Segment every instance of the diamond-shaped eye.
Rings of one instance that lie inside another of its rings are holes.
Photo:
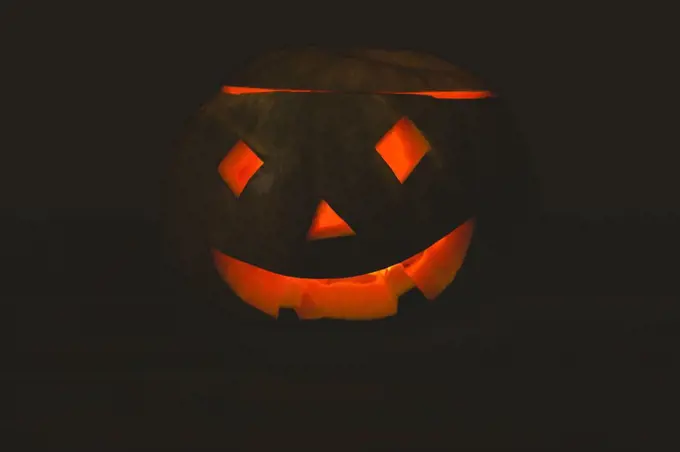
[[[218,167],[219,174],[235,195],[238,198],[252,177],[263,164],[263,162],[244,141],[240,141],[235,144],[221,162]]]
[[[399,181],[403,183],[415,168],[423,157],[430,149],[430,145],[427,140],[418,129],[408,118],[404,117],[397,122],[381,139],[376,146],[377,151],[392,170]]]

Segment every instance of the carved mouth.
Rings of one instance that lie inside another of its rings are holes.
[[[423,251],[397,264],[367,274],[342,278],[319,279],[290,277],[271,272],[231,257],[213,249],[214,262],[219,275],[244,302],[273,317],[278,317],[280,308],[293,308],[300,319],[333,318],[351,320],[368,320],[388,317],[397,313],[400,296],[415,287],[429,300],[434,300],[451,284],[463,262],[469,246],[474,228],[474,219],[470,219]]]

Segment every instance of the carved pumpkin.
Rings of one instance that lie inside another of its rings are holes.
[[[197,256],[211,255],[213,267],[226,287],[243,303],[274,319],[290,311],[300,319],[372,320],[400,314],[400,298],[416,293],[424,306],[437,303],[463,266],[476,226],[476,218],[488,208],[489,200],[498,192],[504,163],[503,122],[495,95],[472,76],[437,58],[408,52],[369,51],[335,52],[312,49],[275,53],[260,59],[234,78],[191,120],[174,169],[174,203],[183,226],[175,233],[194,241],[193,249]]]

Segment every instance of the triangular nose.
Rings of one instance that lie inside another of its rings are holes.
[[[321,201],[317,208],[316,213],[306,237],[310,240],[314,240],[321,239],[344,236],[355,235],[355,233],[352,229],[330,206],[326,201]]]

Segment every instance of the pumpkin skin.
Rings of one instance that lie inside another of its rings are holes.
[[[195,274],[218,276],[238,313],[275,318],[374,320],[403,313],[402,303],[411,300],[423,310],[440,303],[438,298],[449,300],[454,279],[463,267],[475,232],[486,217],[498,219],[504,205],[502,195],[512,155],[507,122],[498,99],[478,80],[458,68],[436,58],[415,53],[372,50],[340,52],[306,49],[280,52],[263,57],[235,76],[192,120],[182,141],[172,175],[173,241],[184,244],[182,255]],[[408,261],[448,237],[446,256],[431,265],[418,284],[410,274],[401,277],[402,289],[393,291],[394,305],[371,310],[369,306],[386,302],[365,289],[344,292],[321,304],[301,292],[290,295],[293,286],[277,283],[283,278],[328,283],[340,281],[352,282]],[[379,149],[381,142],[400,131],[412,148],[423,147],[427,150],[398,174]],[[312,233],[323,208],[339,222],[340,229]],[[436,285],[428,294],[427,281]]]

